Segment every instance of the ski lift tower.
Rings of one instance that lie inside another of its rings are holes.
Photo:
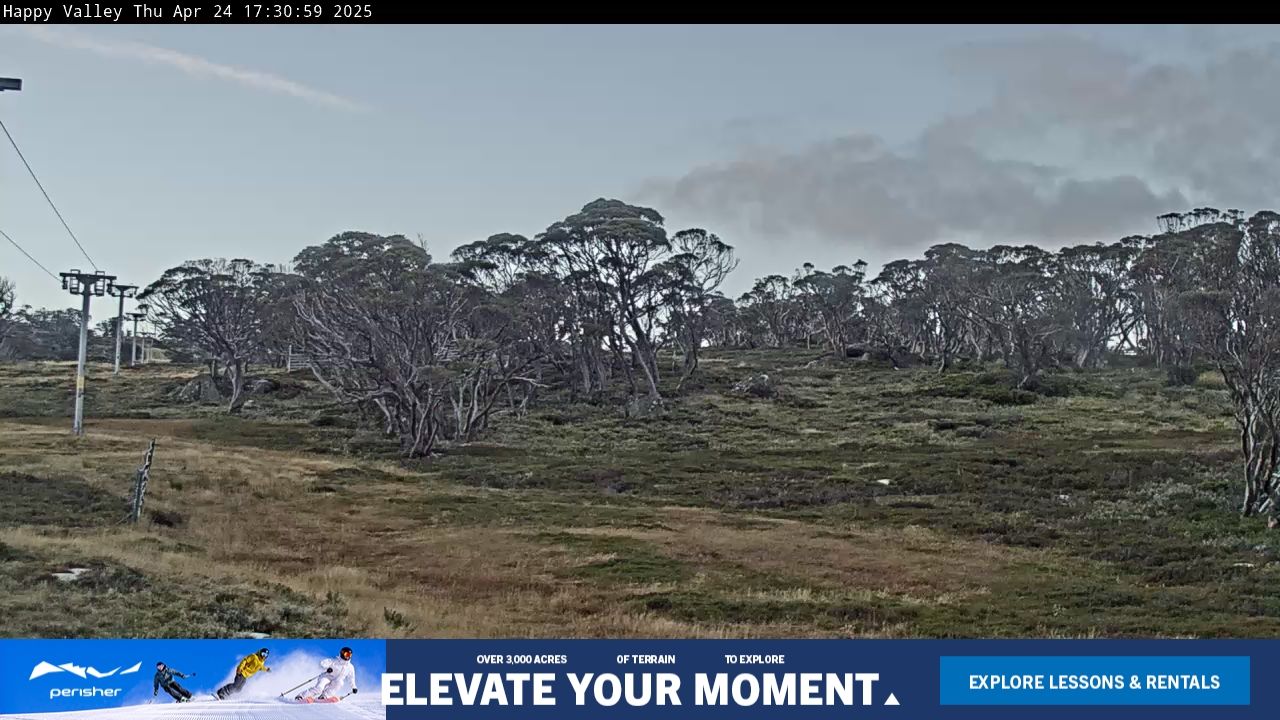
[[[73,429],[74,434],[83,436],[83,412],[86,371],[88,328],[90,313],[90,299],[95,296],[102,297],[108,294],[116,277],[101,272],[85,273],[73,268],[70,272],[60,273],[63,288],[71,293],[82,297],[82,306],[80,330]]]
[[[140,320],[146,318],[149,307],[146,303],[139,303],[136,308],[136,312],[127,313],[127,316],[133,320],[132,345],[130,367],[135,367],[138,363],[138,324]]]
[[[132,298],[138,286],[116,284],[108,289],[108,293],[119,298],[119,304],[115,327],[115,345],[113,374],[118,375],[120,371],[121,359],[121,351],[123,335],[124,303],[126,298]]]

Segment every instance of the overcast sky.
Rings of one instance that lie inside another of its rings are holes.
[[[789,274],[806,260],[825,267],[865,258],[873,267],[944,241],[1060,245],[1155,231],[1155,215],[1205,205],[1249,211],[1280,206],[1280,33],[1274,28],[1103,27],[515,26],[508,27],[320,26],[0,26],[0,75],[24,78],[24,91],[0,93],[0,114],[96,264],[127,282],[145,285],[170,266],[198,257],[249,257],[262,262],[287,262],[301,249],[347,229],[422,237],[439,259],[457,245],[503,231],[532,235],[599,196],[655,207],[670,228],[706,227],[737,248],[743,263],[726,289],[735,295],[764,273]],[[0,226],[53,271],[88,267],[10,148],[0,144]],[[0,275],[17,281],[20,303],[69,307],[75,301],[9,244],[0,242]]]

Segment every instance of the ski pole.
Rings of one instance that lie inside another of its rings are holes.
[[[302,687],[309,683],[313,682],[326,673],[321,673],[305,681],[294,687],[282,692],[278,697],[282,697],[289,693]]]

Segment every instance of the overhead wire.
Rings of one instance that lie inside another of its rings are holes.
[[[6,233],[0,229],[0,236],[2,236],[11,244],[15,247],[25,256],[47,274],[56,281],[60,279],[45,266],[36,259]]]
[[[81,252],[96,272],[100,270],[88,254],[83,245],[75,234],[46,190],[8,129],[0,119],[0,126],[7,138],[51,208]]]

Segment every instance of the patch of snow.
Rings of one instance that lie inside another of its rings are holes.
[[[198,698],[188,703],[158,702],[115,708],[78,711],[3,715],[10,720],[300,720],[385,720],[386,712],[378,692],[372,691],[367,695],[359,694],[333,704],[303,704],[285,700],[225,701]]]

